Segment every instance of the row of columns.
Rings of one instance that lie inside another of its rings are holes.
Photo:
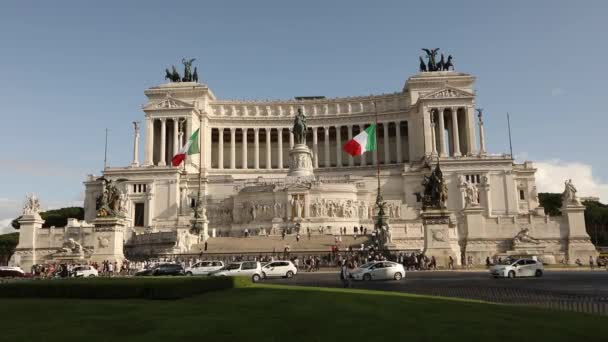
[[[166,155],[169,145],[167,141],[167,122],[172,121],[173,138],[171,143],[173,153],[176,153],[180,148],[183,141],[184,132],[180,128],[180,124],[185,124],[186,135],[191,131],[191,122],[184,117],[162,118],[154,119],[148,116],[146,118],[146,133],[147,137],[145,149],[145,160],[144,164],[148,166],[153,164],[155,145],[158,145],[159,151],[159,158],[156,165],[161,166],[167,165]],[[160,137],[159,141],[156,140],[154,123],[159,120],[160,124]]]
[[[271,131],[275,128],[241,128],[242,147],[241,156],[242,159],[241,168],[248,169],[248,146],[247,135],[249,130],[253,130],[254,134],[254,148],[253,169],[260,169],[260,143],[259,134],[260,130],[265,130],[265,146],[266,151],[265,156],[266,160],[265,169],[272,169],[271,157],[272,153]],[[324,132],[323,140],[324,156],[324,167],[331,165],[330,140],[330,126],[320,126],[318,127],[312,127],[312,138],[313,164],[315,168],[319,168],[319,141],[318,130],[323,128]],[[230,159],[229,164],[230,169],[236,169],[236,128],[224,128],[218,127],[217,168],[224,169],[224,130],[228,129],[230,132]],[[342,160],[342,153],[343,143],[340,130],[342,126],[336,126],[336,167],[349,166],[355,166],[355,161],[352,156],[348,156],[348,162]],[[384,151],[383,150],[385,163],[390,163],[390,147],[388,142],[389,134],[389,122],[384,122],[383,125]],[[277,159],[279,168],[283,168],[283,130],[289,128],[276,128],[278,130],[277,151]],[[401,138],[400,122],[394,122],[396,126],[396,147],[397,161],[403,162],[402,143]],[[365,125],[347,125],[349,140],[353,138],[353,126],[358,126],[360,132],[366,128]],[[294,137],[290,130],[289,137],[289,147],[292,148],[294,144]],[[359,161],[361,166],[367,165],[366,156],[364,153]],[[373,157],[373,166],[378,164],[376,153],[372,153]]]
[[[447,109],[450,114],[451,127],[449,129],[450,133],[448,137],[451,140],[452,152],[451,156],[457,157],[462,155],[460,147],[459,125],[458,120],[458,107],[451,107],[447,108],[431,108],[429,112],[431,119],[431,151],[433,155],[438,155],[445,158],[448,154],[445,138],[445,122],[444,115]]]

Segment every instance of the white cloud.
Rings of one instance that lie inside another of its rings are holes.
[[[17,230],[14,230],[11,225],[11,223],[12,219],[1,219],[0,222],[0,235],[15,232],[17,232]]]
[[[22,205],[21,201],[4,198],[0,198],[0,234],[10,233],[16,231],[10,225],[12,220],[19,215],[20,210]]]
[[[564,189],[564,181],[568,179],[572,180],[578,191],[578,196],[598,196],[603,203],[608,202],[608,183],[604,183],[598,179],[593,177],[592,166],[588,164],[577,162],[567,162],[559,160],[544,161],[534,162],[535,167],[538,169],[536,175],[536,182],[539,192],[546,192],[561,193]]]

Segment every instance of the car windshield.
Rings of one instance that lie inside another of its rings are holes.
[[[225,268],[228,270],[235,270],[240,268],[240,264],[236,263],[234,264],[230,264]]]
[[[360,266],[360,268],[369,268],[376,264],[375,262],[369,262],[371,263],[367,263]]]

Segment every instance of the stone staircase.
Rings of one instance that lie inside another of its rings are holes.
[[[291,251],[331,251],[331,247],[335,244],[335,237],[332,235],[312,235],[310,241],[306,235],[302,235],[299,242],[296,241],[295,235],[287,235],[284,240],[279,236],[254,236],[246,238],[244,237],[218,237],[207,240],[208,244],[207,253],[233,253],[256,252],[282,252],[288,244]],[[361,246],[362,242],[367,245],[369,241],[369,236],[359,236],[354,240],[354,236],[341,236],[341,242],[338,243],[338,247],[342,250],[350,246],[357,249]],[[191,252],[197,253],[204,249],[204,244],[197,244],[192,246]]]

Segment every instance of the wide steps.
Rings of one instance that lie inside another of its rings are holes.
[[[245,252],[282,252],[288,244],[291,251],[325,251],[329,252],[335,244],[335,237],[332,235],[314,235],[309,239],[306,235],[302,235],[299,242],[296,239],[295,235],[287,235],[283,241],[282,236],[266,236],[238,237],[219,237],[207,239],[207,253],[222,253]],[[360,236],[356,239],[352,236],[343,236],[337,246],[342,250],[348,247],[359,248],[362,243],[367,245],[369,238]],[[199,252],[204,250],[204,244],[197,244],[192,247],[192,252]]]

